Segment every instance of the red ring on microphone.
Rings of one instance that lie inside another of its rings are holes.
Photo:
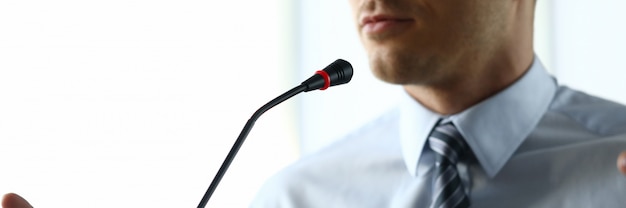
[[[324,85],[321,89],[320,87],[320,90],[325,90],[330,87],[330,81],[331,83],[329,75],[327,74],[328,73],[322,70],[319,70],[314,74],[318,74],[322,76],[325,82],[324,81]]]

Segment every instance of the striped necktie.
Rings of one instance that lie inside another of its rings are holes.
[[[451,122],[446,122],[435,127],[428,139],[431,148],[436,154],[436,164],[434,178],[433,188],[432,208],[465,208],[470,206],[469,197],[466,195],[464,187],[457,170],[456,165],[460,157],[462,157],[468,148],[461,135]]]

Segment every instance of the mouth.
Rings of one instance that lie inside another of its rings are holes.
[[[369,35],[376,35],[394,32],[398,32],[409,27],[414,21],[413,19],[404,17],[399,17],[388,15],[372,15],[370,16],[364,16],[360,21],[360,26],[363,32]]]

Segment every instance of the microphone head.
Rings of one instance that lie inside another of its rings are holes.
[[[306,92],[319,89],[324,90],[331,86],[341,85],[350,82],[353,75],[353,69],[350,63],[342,59],[338,59],[326,67],[322,70],[318,71],[311,77],[303,82],[301,84],[306,86]]]

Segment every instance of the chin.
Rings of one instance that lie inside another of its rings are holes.
[[[385,63],[371,63],[371,69],[374,75],[379,79],[385,82],[392,84],[397,84],[402,85],[411,83],[414,76],[409,73],[409,70],[404,70],[400,67],[395,66],[391,64]]]
[[[417,84],[427,82],[430,76],[428,72],[429,70],[427,66],[419,65],[416,57],[386,56],[388,57],[370,57],[370,66],[373,73],[377,78],[387,83],[403,85],[408,84]]]

